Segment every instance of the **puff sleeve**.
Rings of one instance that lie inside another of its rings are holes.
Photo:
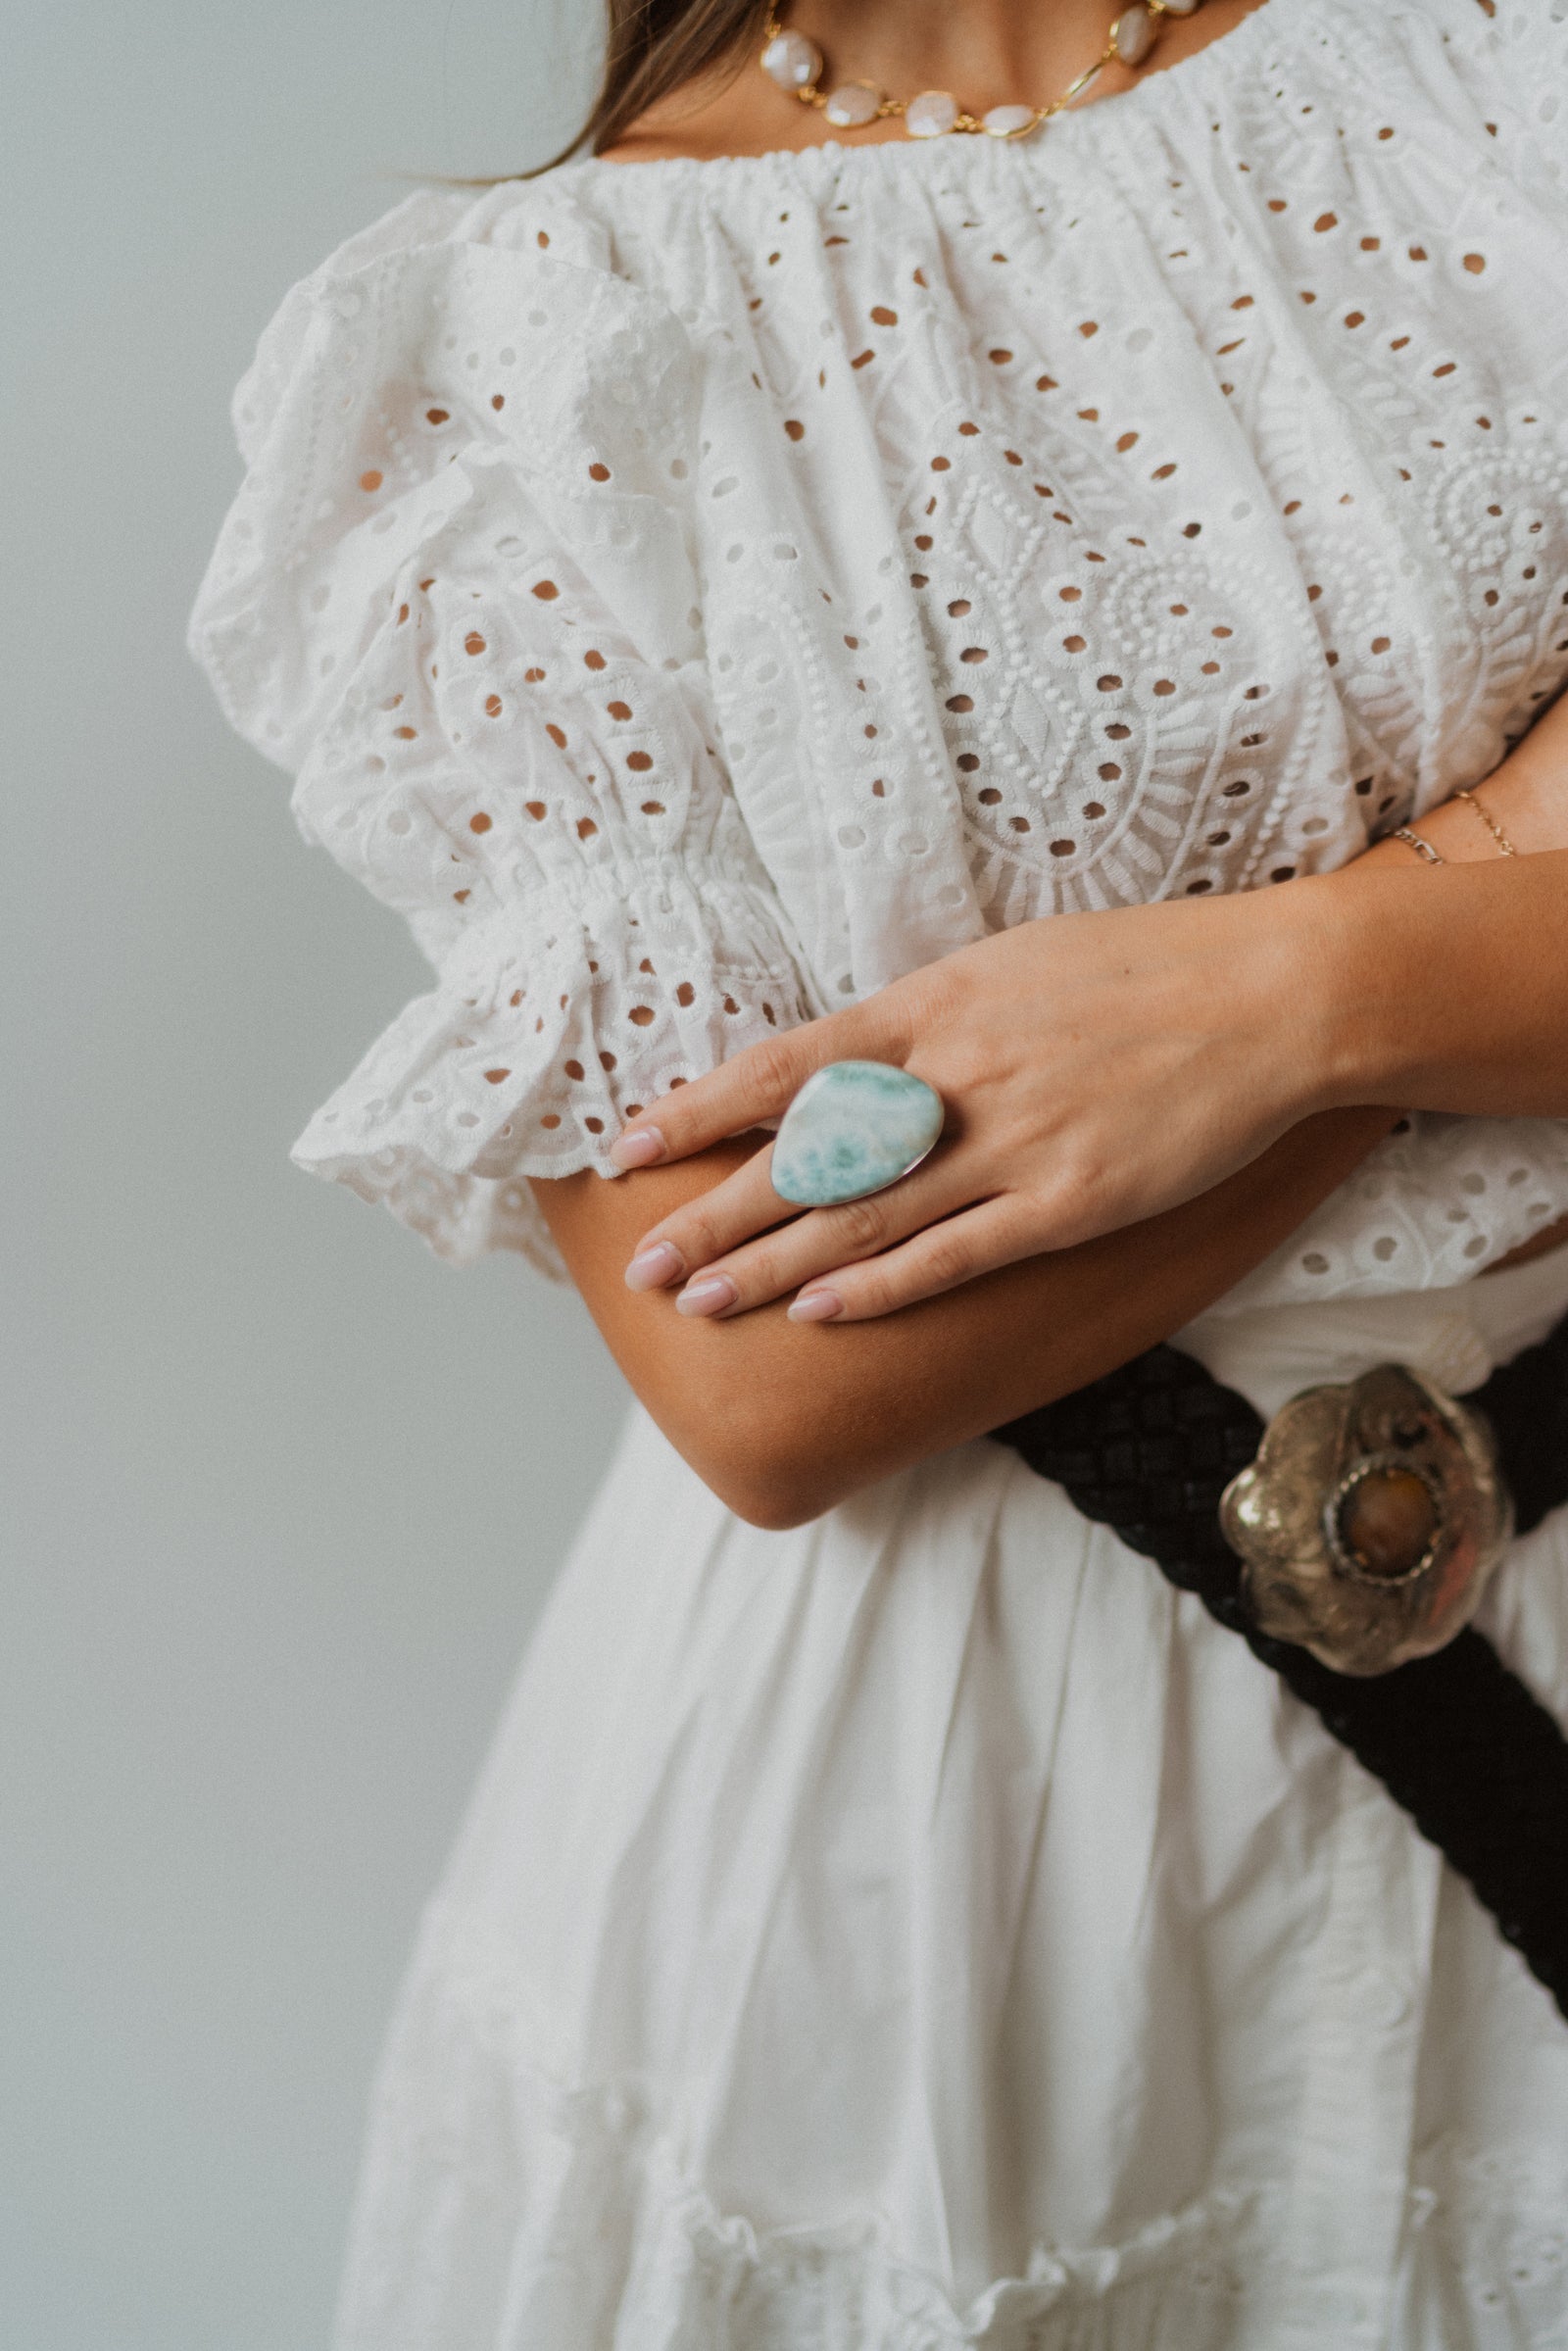
[[[559,259],[547,231],[500,243],[470,201],[420,195],[351,244],[287,298],[235,399],[236,429],[248,470],[199,595],[190,643],[238,731],[297,777],[293,806],[303,832],[409,921],[438,979],[392,1022],[294,1147],[298,1163],[386,1204],[444,1255],[464,1259],[502,1245],[555,1269],[525,1181],[600,1164],[621,1120],[669,1086],[816,1009],[811,985],[729,785],[710,713],[689,501],[700,393],[689,336],[673,312],[587,258]]]

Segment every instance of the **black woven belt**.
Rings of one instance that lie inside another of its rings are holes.
[[[1302,1647],[1266,1636],[1250,1620],[1240,1562],[1221,1534],[1218,1513],[1222,1490],[1256,1455],[1265,1426],[1251,1405],[1188,1355],[1161,1345],[1091,1386],[993,1432],[1039,1474],[1061,1485],[1081,1512],[1155,1562],[1172,1585],[1197,1594],[1216,1620],[1240,1636],[1386,1788],[1463,1877],[1568,2018],[1568,1744],[1554,1720],[1478,1631],[1465,1629],[1437,1653],[1368,1679],[1334,1672]],[[1544,1342],[1523,1353],[1463,1401],[1490,1421],[1522,1534],[1568,1497],[1568,1324],[1566,1319]]]

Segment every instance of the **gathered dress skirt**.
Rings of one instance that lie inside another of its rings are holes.
[[[638,1411],[546,1612],[444,1882],[426,1916],[379,2077],[340,2319],[339,2351],[1534,2351],[1568,2342],[1568,2028],[1483,1911],[1384,1792],[1235,1638],[1002,1446],[975,1442],[885,1482],[803,1529],[765,1534],[735,1520]],[[1568,1307],[1568,1265],[1548,1260],[1449,1292],[1203,1318],[1182,1342],[1267,1412],[1301,1386],[1397,1355],[1460,1388],[1534,1340]],[[1514,1545],[1488,1597],[1482,1626],[1568,1727],[1568,1511]]]

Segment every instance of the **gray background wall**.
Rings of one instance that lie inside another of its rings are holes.
[[[297,2351],[324,2341],[368,2070],[408,1940],[541,1599],[612,1439],[623,1392],[577,1306],[505,1261],[457,1277],[383,1216],[290,1170],[285,1149],[307,1114],[421,977],[399,926],[293,836],[282,779],[227,735],[180,646],[184,615],[235,474],[225,400],[285,285],[401,194],[396,171],[503,171],[547,153],[588,90],[594,0],[54,1],[5,12],[1,668],[6,831],[3,1036],[5,1457],[0,1463],[0,2341],[13,2351]]]

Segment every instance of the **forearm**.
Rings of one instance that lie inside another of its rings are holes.
[[[1326,993],[1332,1006],[1316,1104],[1378,1100],[1415,1109],[1497,1116],[1568,1117],[1568,850],[1525,858],[1414,870],[1352,869],[1322,886],[1332,897],[1322,951],[1334,969]]]
[[[996,936],[666,1097],[616,1147],[665,1160],[615,1186],[589,1175],[536,1188],[575,1278],[633,1386],[681,1451],[741,1514],[774,1525],[808,1518],[869,1482],[1083,1385],[1183,1325],[1278,1246],[1347,1175],[1405,1108],[1568,1114],[1568,714],[1556,710],[1486,785],[1487,800],[1523,854],[1504,859],[1474,809],[1452,804],[1421,821],[1448,863],[1433,868],[1391,841],[1343,872],[1243,899],[1060,918]],[[909,1066],[943,1094],[955,1128],[923,1170],[870,1200],[781,1221],[757,1122],[778,1116],[812,1066],[857,1055]],[[784,1296],[826,1275],[835,1318],[804,1329],[786,1318]]]
[[[1446,861],[1440,866],[1425,865],[1408,844],[1389,838],[1342,873],[1296,887],[1298,906],[1320,905],[1329,1035],[1321,1102],[1379,1100],[1417,1108],[1484,1115],[1568,1115],[1568,704],[1555,706],[1480,790],[1487,810],[1519,854],[1506,858],[1473,805],[1453,799],[1418,821],[1414,829]]]
[[[1143,1224],[1008,1267],[881,1321],[813,1328],[790,1323],[781,1303],[725,1323],[682,1318],[668,1293],[631,1294],[621,1271],[639,1235],[740,1163],[758,1140],[750,1137],[676,1164],[607,1183],[592,1173],[534,1186],[544,1213],[602,1333],[642,1402],[705,1482],[743,1516],[768,1527],[801,1523],[880,1478],[971,1438],[1098,1377],[1182,1327],[1273,1250],[1361,1160],[1393,1123],[1390,1111],[1344,1109],[1309,1120],[1216,1189]]]

